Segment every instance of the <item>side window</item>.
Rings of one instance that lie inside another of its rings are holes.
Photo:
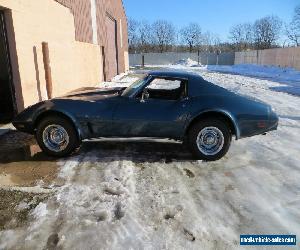
[[[147,91],[149,95],[149,99],[156,99],[173,100],[177,100],[185,96],[185,81],[177,80],[178,79],[173,79],[155,78],[146,88]]]

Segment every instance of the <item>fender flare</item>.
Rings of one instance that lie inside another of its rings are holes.
[[[194,115],[187,123],[185,127],[185,132],[186,134],[187,130],[189,127],[199,116],[204,115],[210,113],[218,113],[227,117],[232,123],[235,130],[236,140],[240,139],[241,137],[240,129],[236,120],[234,116],[229,112],[225,110],[221,109],[212,109],[208,110],[202,111],[199,113],[196,114],[198,115]]]
[[[65,117],[70,120],[73,124],[78,135],[79,140],[81,140],[84,138],[80,124],[74,116],[70,113],[63,110],[57,109],[42,109],[34,116],[33,121],[34,124],[45,115],[45,116],[48,114],[57,114]]]

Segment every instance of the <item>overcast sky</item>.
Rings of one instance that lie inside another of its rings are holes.
[[[173,22],[178,28],[192,22],[198,22],[201,26],[203,31],[209,30],[211,32],[219,34],[221,39],[227,40],[230,27],[235,24],[243,22],[250,22],[267,15],[277,15],[284,21],[288,21],[291,19],[295,5],[300,4],[300,0],[123,0],[128,18],[129,16],[137,20],[146,20],[153,21],[159,19],[165,19]]]

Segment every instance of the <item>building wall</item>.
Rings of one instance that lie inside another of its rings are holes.
[[[111,16],[116,20],[117,28],[116,27],[117,33],[118,57],[119,73],[125,72],[128,68],[126,67],[128,63],[128,56],[127,58],[128,50],[128,42],[127,25],[127,21],[125,12],[123,6],[122,1],[118,0],[97,0],[97,18],[98,38],[99,44],[105,48],[105,55],[109,54],[107,50],[108,46],[108,41],[107,32],[105,28],[105,20],[107,15]],[[110,69],[105,69],[108,70]]]
[[[115,19],[116,23],[118,65],[119,73],[125,72],[129,69],[128,64],[128,43],[127,24],[127,20],[122,0],[54,0],[69,8],[74,16],[75,30],[76,40],[82,42],[93,43],[93,31],[92,24],[91,1],[95,1],[96,9],[97,40],[97,44],[104,47],[106,61],[105,65],[106,65],[105,71],[107,76],[111,76],[115,70],[108,67],[112,65],[111,60],[114,60],[109,56],[113,53],[108,50],[109,46],[109,39],[106,24],[106,19],[107,15]],[[108,78],[109,81],[111,77]]]
[[[75,33],[75,37],[77,41],[89,43],[93,43],[92,36],[93,38],[93,32],[91,22],[92,24],[91,15],[91,4],[90,0],[54,0],[69,8],[74,17]]]
[[[17,102],[19,111],[28,106],[47,98],[44,67],[43,63],[42,48],[42,42],[48,42],[53,83],[53,96],[59,96],[77,88],[88,86],[94,86],[103,80],[102,71],[102,59],[99,46],[93,44],[80,42],[75,40],[75,34],[74,17],[69,9],[52,0],[0,0],[0,7],[7,9],[5,14],[8,19],[8,36],[11,47],[11,52],[14,82],[15,86]],[[20,86],[16,86],[20,81]]]
[[[300,70],[300,47],[295,47],[293,48],[279,48],[275,49],[257,50],[241,52],[236,52],[235,55],[235,64],[250,64],[271,65],[283,67],[291,67]]]

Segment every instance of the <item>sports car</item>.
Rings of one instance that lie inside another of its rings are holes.
[[[92,88],[70,93],[65,96],[44,101],[31,106],[19,114],[12,123],[17,129],[35,135],[39,145],[44,152],[52,156],[62,157],[70,154],[80,146],[83,140],[104,137],[135,137],[168,138],[181,141],[190,148],[196,158],[209,161],[218,160],[226,154],[230,146],[232,138],[239,139],[265,133],[277,129],[278,123],[278,117],[271,106],[255,99],[237,94],[205,80],[199,74],[177,71],[155,71],[146,74],[127,88]]]

